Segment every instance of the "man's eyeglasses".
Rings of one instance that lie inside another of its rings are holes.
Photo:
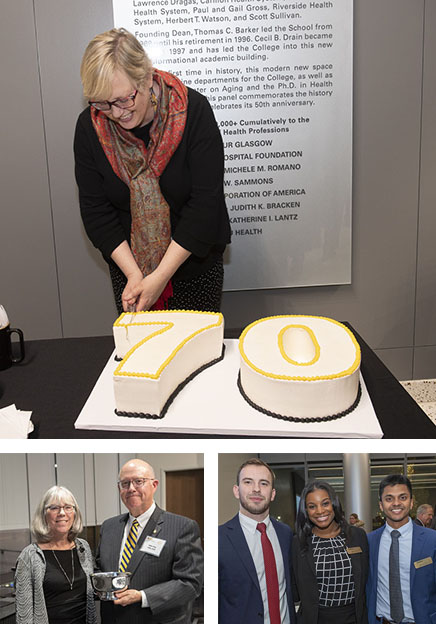
[[[76,510],[74,505],[61,505],[63,506],[57,505],[50,505],[46,507],[46,510],[48,510],[55,513],[59,513],[61,509],[63,509],[65,513],[69,514]]]
[[[135,488],[140,488],[144,486],[147,480],[148,481],[152,481],[155,479],[153,478],[138,478],[136,479],[119,481],[118,486],[120,490],[127,490],[130,488],[130,484],[133,484]]]
[[[119,98],[115,100],[111,101],[89,101],[88,103],[96,109],[102,111],[107,111],[111,110],[112,106],[122,109],[126,109],[130,108],[134,105],[138,90],[136,90],[133,94],[128,96],[125,98]]]

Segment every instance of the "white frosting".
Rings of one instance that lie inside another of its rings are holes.
[[[352,333],[341,324],[328,318],[304,316],[278,316],[259,320],[247,327],[241,336],[239,344],[241,359],[240,375],[242,388],[247,397],[257,406],[280,415],[302,418],[324,417],[342,412],[350,408],[356,400],[359,382],[360,349]]]
[[[350,408],[356,400],[359,382],[360,349],[353,335],[346,327],[331,319],[306,316],[279,316],[259,320],[247,327],[242,334],[239,343],[241,357],[240,372],[242,389],[250,401],[259,407],[278,414],[300,418],[315,418],[337,414]],[[159,415],[172,393],[193,373],[203,366],[219,358],[222,352],[224,324],[222,315],[217,313],[178,311],[123,313],[113,326],[117,357],[124,358],[114,372],[115,403],[118,411]]]
[[[222,353],[224,325],[222,314],[216,313],[185,311],[153,311],[121,315],[114,324],[113,329],[117,357],[124,358],[114,373],[114,387],[116,407],[118,411],[159,415],[168,399],[180,384],[201,367],[219,358]]]
[[[290,325],[283,329],[281,338],[283,350],[282,356],[292,363],[295,362],[299,364],[308,364],[314,360],[317,356],[317,341],[313,338],[308,329],[303,326]]]

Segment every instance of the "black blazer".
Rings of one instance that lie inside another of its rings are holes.
[[[298,538],[294,536],[292,549],[293,571],[293,593],[295,602],[301,601],[297,614],[297,623],[302,624],[315,624],[318,620],[319,594],[316,576],[315,564],[313,559],[311,543],[307,551],[302,552]],[[350,526],[350,537],[347,547],[360,547],[361,552],[355,553],[350,553],[355,586],[355,598],[356,620],[357,624],[368,624],[365,590],[368,573],[369,561],[367,536],[363,529]]]

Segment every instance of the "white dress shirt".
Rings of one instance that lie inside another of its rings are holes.
[[[261,541],[261,533],[257,529],[258,522],[239,512],[239,520],[256,569],[264,606],[264,624],[270,624],[267,592],[263,553]],[[278,579],[279,589],[280,611],[282,624],[290,624],[290,619],[286,589],[286,582],[283,558],[281,549],[276,532],[268,515],[263,521],[266,526],[266,533],[272,545],[275,557]]]
[[[390,609],[389,586],[389,554],[392,540],[391,533],[394,529],[386,523],[385,528],[381,536],[379,550],[377,588],[377,594],[376,615],[379,617],[384,617],[389,620],[391,619]],[[404,615],[403,622],[414,622],[414,618],[411,601],[410,590],[410,574],[413,532],[413,524],[410,517],[408,523],[398,529],[401,534],[399,541],[400,580],[403,600],[403,605]]]
[[[154,501],[149,509],[142,514],[136,518],[129,513],[129,517],[125,527],[123,538],[121,545],[119,560],[119,564],[121,562],[121,558],[124,548],[124,546],[134,520],[136,519],[139,525],[138,532],[137,540],[138,542],[143,530],[148,522],[156,507],[156,503]],[[149,606],[147,598],[144,590],[141,590],[142,598],[142,607],[144,608]]]

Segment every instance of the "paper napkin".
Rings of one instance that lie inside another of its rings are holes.
[[[0,439],[13,438],[27,438],[28,434],[32,432],[34,428],[31,419],[32,412],[17,410],[15,405],[10,405],[10,406],[0,409]]]

